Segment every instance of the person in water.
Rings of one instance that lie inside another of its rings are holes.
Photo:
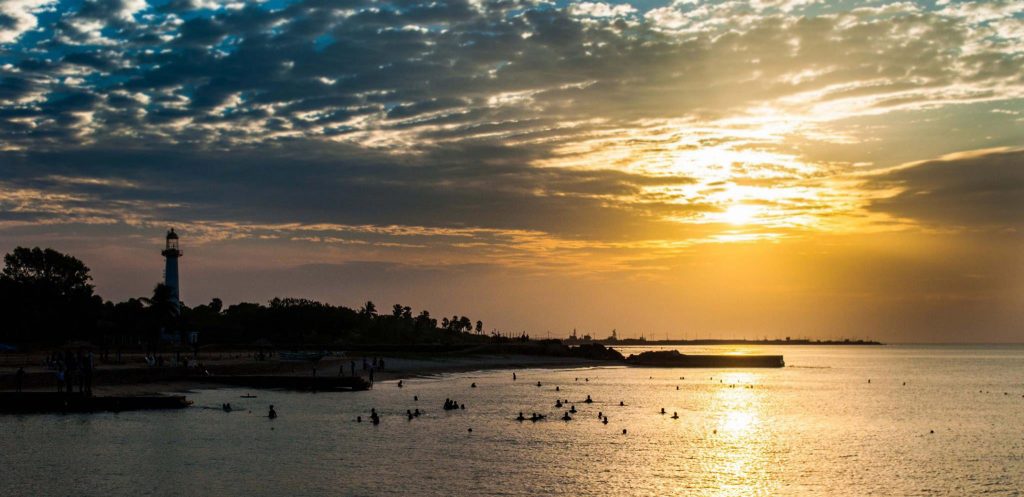
[[[625,406],[624,401],[620,401],[619,407],[620,406]]]
[[[593,401],[590,395],[587,395],[587,397],[584,402],[590,404],[588,403],[593,403]]]
[[[672,416],[671,419],[679,419],[678,413],[674,411]]]
[[[517,421],[521,421],[519,422],[525,421],[526,418],[524,417],[523,412],[520,411],[518,416],[516,419]]]
[[[565,412],[565,413],[562,418],[563,421],[568,421],[572,420],[571,415],[570,417],[569,412]]]
[[[274,419],[278,416],[275,410],[273,404],[269,406],[268,418],[270,419]]]
[[[569,411],[570,413],[574,413],[574,415],[577,411],[574,405],[572,405]]]
[[[560,408],[563,406],[561,399],[557,399],[556,402],[555,407]]]

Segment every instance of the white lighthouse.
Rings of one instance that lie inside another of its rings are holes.
[[[164,285],[168,287],[170,291],[170,299],[176,306],[180,306],[178,258],[182,256],[182,251],[179,249],[178,236],[172,227],[167,233],[166,238],[166,245],[162,253],[166,261],[164,273]]]

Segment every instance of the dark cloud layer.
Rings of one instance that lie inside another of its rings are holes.
[[[955,157],[944,160],[929,161],[890,171],[872,178],[871,186],[877,188],[900,188],[900,192],[894,196],[872,202],[871,209],[899,217],[910,218],[938,228],[983,228],[1001,230],[1010,229],[1024,234],[1024,151],[1016,150]]]

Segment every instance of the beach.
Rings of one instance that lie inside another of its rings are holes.
[[[464,354],[387,356],[383,355],[355,355],[327,356],[315,362],[286,362],[273,357],[260,361],[253,358],[257,351],[237,350],[209,354],[200,361],[204,370],[213,375],[253,375],[312,376],[315,368],[317,376],[338,376],[342,367],[341,376],[351,375],[351,360],[356,362],[356,375],[368,379],[370,372],[362,367],[364,357],[369,361],[378,358],[384,361],[384,369],[376,368],[373,373],[375,382],[480,370],[542,368],[580,368],[617,365],[622,363],[581,358],[514,354]],[[122,355],[124,364],[99,364],[95,376],[94,395],[109,395],[124,396],[166,393],[186,393],[193,390],[215,388],[218,384],[194,378],[203,373],[169,367],[148,367],[141,354]],[[55,390],[56,386],[55,373],[39,364],[46,355],[33,354],[29,356],[6,356],[0,371],[0,385],[5,391],[14,389],[14,375],[18,367],[24,367],[26,372],[26,390],[35,391]]]

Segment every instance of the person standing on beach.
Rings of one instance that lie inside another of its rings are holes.
[[[353,360],[350,361],[351,371],[351,376],[356,376],[356,368],[355,361]]]
[[[92,387],[94,368],[94,359],[91,351],[86,353],[83,372],[84,372],[83,377],[86,396],[92,396]]]
[[[65,392],[69,394],[73,393],[74,379],[74,373],[77,366],[74,355],[69,351],[66,355],[66,365],[64,378],[65,388]]]
[[[16,373],[16,392],[22,392],[25,372],[23,367],[19,367]]]
[[[369,370],[369,383],[372,385],[374,381],[374,369],[372,366]]]
[[[79,370],[81,374],[78,375],[79,389],[79,393],[85,393],[85,360],[81,350],[78,351],[76,360]]]

